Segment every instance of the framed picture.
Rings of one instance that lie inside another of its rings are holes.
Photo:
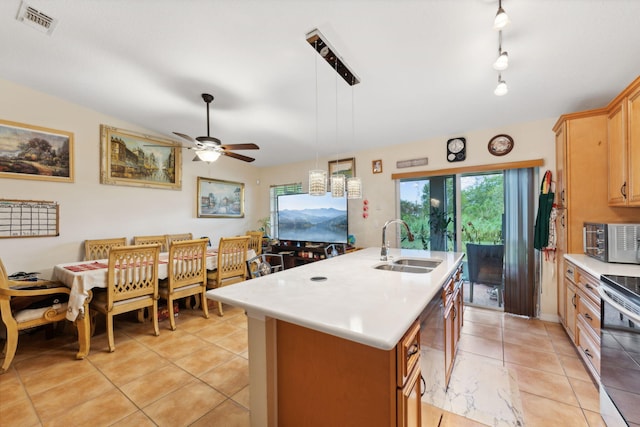
[[[101,166],[100,183],[105,184],[181,190],[181,176],[182,154],[180,145],[173,141],[107,126],[101,124]]]
[[[330,178],[333,173],[339,173],[345,175],[345,178],[349,178],[356,175],[355,168],[355,158],[346,158],[328,162],[328,177]]]
[[[373,161],[372,162],[372,173],[376,174],[378,173],[382,173],[383,169],[382,162],[382,160],[375,160]]]
[[[197,218],[244,218],[244,184],[242,183],[199,177],[197,179]]]
[[[73,150],[74,140],[73,133],[9,121],[0,120],[0,178],[8,178],[41,180],[63,182],[74,182],[74,163]]]

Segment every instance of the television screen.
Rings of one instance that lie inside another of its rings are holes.
[[[346,197],[334,198],[329,192],[324,196],[312,196],[305,194],[278,195],[278,206],[277,210],[278,220],[278,239],[283,240],[290,240],[312,242],[341,243],[347,243],[348,233],[348,222],[347,201]]]

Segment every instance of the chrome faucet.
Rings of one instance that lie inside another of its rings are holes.
[[[404,225],[407,231],[409,241],[413,241],[414,237],[409,228],[409,227],[405,221],[401,219],[393,219],[395,220],[390,220],[385,223],[382,229],[382,242],[380,260],[383,261],[387,261],[386,233],[386,229],[388,225],[395,223],[400,223]]]

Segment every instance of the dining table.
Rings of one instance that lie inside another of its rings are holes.
[[[82,359],[88,355],[90,347],[91,326],[88,306],[93,295],[92,288],[106,288],[108,275],[108,259],[98,259],[100,260],[83,261],[58,264],[54,266],[51,279],[60,282],[71,289],[68,304],[66,318],[75,323],[78,329],[79,350],[76,356],[77,359]],[[158,279],[166,279],[168,275],[168,266],[169,252],[163,252],[159,254],[158,269]],[[218,255],[217,248],[208,248],[206,254],[206,267],[209,272],[217,269]],[[255,251],[251,249],[247,251],[247,260],[255,256]]]

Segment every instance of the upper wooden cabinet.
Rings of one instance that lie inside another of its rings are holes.
[[[611,102],[608,109],[607,126],[608,152],[608,205],[613,206],[640,206],[640,76],[630,86]]]

